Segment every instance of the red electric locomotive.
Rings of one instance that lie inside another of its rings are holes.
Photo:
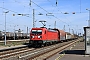
[[[30,42],[29,43],[33,46],[41,46],[51,44],[55,42],[57,42],[61,41],[62,40],[60,39],[65,40],[65,32],[61,30],[56,29],[52,29],[42,28],[32,28],[30,34]]]

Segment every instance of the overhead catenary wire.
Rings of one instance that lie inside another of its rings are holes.
[[[46,12],[48,13],[48,11],[44,8],[43,8],[37,4],[35,2],[31,1],[32,2],[36,5],[42,9]],[[71,24],[68,23],[63,21],[54,15],[53,17],[54,17],[60,21],[61,21],[66,24],[69,25]],[[79,13],[81,12],[76,12]],[[81,4],[80,3],[80,5],[81,5]],[[53,5],[52,4],[52,6],[53,6]],[[61,13],[62,13],[62,12],[61,11]],[[73,25],[73,24],[72,23],[72,25]]]
[[[61,12],[58,8],[58,11],[60,11],[60,13],[55,13],[53,14],[61,14],[62,13],[63,14],[65,13]],[[59,21],[62,21],[63,23],[67,23],[65,24],[70,25],[71,23],[70,21],[70,24],[65,22],[61,20]],[[48,1],[52,4],[53,3],[49,0],[46,1]],[[52,5],[52,7],[55,7],[57,9],[57,7]],[[69,21],[65,16],[64,17]],[[57,16],[56,18],[58,19]],[[56,2],[57,2],[57,1],[56,0]],[[78,13],[79,13],[79,12],[78,11]],[[73,25],[73,24],[72,23],[72,25]]]
[[[50,13],[44,8],[43,8],[40,6],[36,3],[34,1],[35,6],[37,4],[37,6],[44,10],[45,12]],[[54,17],[58,20],[64,23],[70,25],[68,23],[63,21],[59,18],[55,16],[52,17]],[[32,5],[31,7],[33,7]],[[32,1],[33,3],[33,0]],[[31,3],[31,2],[30,1],[30,3]]]
[[[35,2],[31,1],[33,3],[42,9],[46,12],[49,13],[49,12],[37,4]]]
[[[28,7],[26,6],[20,2],[15,0],[14,0],[15,2],[25,7]],[[31,3],[32,5],[31,1],[32,0],[30,0],[29,4],[26,5],[30,6],[29,9],[30,7],[33,11],[34,8],[32,8]],[[41,12],[40,12],[36,10],[34,10],[40,13],[41,15]]]
[[[52,5],[52,2],[50,0],[46,0],[50,2],[52,6],[53,7],[58,8],[56,7],[57,5],[56,6]],[[59,21],[62,21],[64,23],[68,24],[69,26],[69,24],[65,22],[61,20]],[[53,13],[56,14],[61,14],[59,13]],[[57,4],[57,0],[56,0],[56,4]],[[60,11],[62,13],[59,9],[57,10]],[[56,18],[58,19],[57,16]],[[67,20],[69,21],[68,18]],[[63,14],[64,14],[64,13],[63,12]],[[65,16],[64,15],[64,17],[65,17]]]
[[[36,2],[30,1],[32,2],[36,5],[42,9],[46,12],[49,13],[49,12],[40,6],[35,3]],[[52,17],[55,17],[58,21],[59,19],[61,23],[61,21],[64,23],[68,25],[71,25],[61,20],[55,16]]]
[[[3,7],[0,7],[0,8],[10,11],[10,12],[13,12],[17,14],[20,14],[20,13],[10,10]],[[26,16],[26,17],[29,17],[29,16]],[[25,15],[24,16],[25,16]]]
[[[14,12],[15,14],[19,14],[19,13],[8,9],[3,7],[0,7],[1,8],[7,10],[11,12]],[[12,22],[10,21],[8,22],[6,23],[8,23]],[[28,17],[30,16],[25,16]]]
[[[49,12],[40,6],[34,2],[30,0],[30,5],[31,3],[31,2],[35,4],[37,6],[42,9],[46,12],[49,13]],[[68,25],[69,25],[69,24],[61,20],[55,16],[52,16],[59,20]],[[51,2],[49,0],[47,1]],[[17,2],[16,0],[14,1]],[[20,3],[19,1],[18,3]],[[53,5],[52,4],[52,6],[53,6]],[[39,11],[39,13],[40,13],[40,12]],[[61,11],[61,13],[62,13],[62,12]]]
[[[19,2],[15,0],[15,2],[16,2],[24,6],[25,7],[27,7],[23,4],[22,4]],[[30,4],[28,4],[31,6],[29,7],[33,10],[32,6],[30,5],[31,3],[32,5],[31,1],[32,2],[31,0],[30,1]],[[41,8],[41,9],[43,8],[33,2],[34,4]],[[36,10],[34,11],[36,11],[40,13],[42,13]],[[47,11],[44,9],[45,12],[49,12]],[[51,18],[47,16],[50,20]],[[50,24],[49,21],[48,23]],[[36,18],[35,20],[37,20]],[[35,14],[36,14],[36,13],[35,12]]]
[[[35,3],[36,2],[30,1],[32,2],[36,5],[42,9],[46,12],[49,13],[49,12],[40,6]],[[52,16],[59,20],[63,22],[64,23],[69,24],[61,20],[55,16]]]
[[[17,15],[21,13],[16,12],[17,12],[4,7],[4,4],[5,4],[4,0],[3,1],[2,3],[3,3],[3,6],[0,6],[0,9],[2,9],[2,13],[6,12],[4,10],[10,11],[9,12],[13,12],[13,14],[12,15],[14,14]],[[6,23],[8,23],[7,26],[9,26],[8,24],[12,25],[12,24],[14,24],[14,23],[11,23],[11,21],[8,21]],[[28,16],[25,15],[24,16],[31,18]],[[1,25],[4,26],[4,24]],[[13,21],[13,20],[12,20]]]
[[[59,6],[56,6],[52,5],[53,4],[52,1],[48,0],[47,1],[51,3],[52,6],[53,7],[55,7],[56,8],[58,12],[56,13],[53,12],[53,14],[62,14],[60,13],[64,14],[65,13],[61,12],[59,8],[57,7]],[[66,22],[67,25],[72,26],[72,28],[76,28],[76,24],[72,24],[66,17],[67,16],[63,16],[65,17],[67,21],[69,21],[68,25]],[[85,12],[81,12],[81,0],[80,1],[80,11],[78,12],[68,12],[73,14],[74,13],[87,13]],[[59,13],[59,11],[60,11],[60,12]],[[59,21],[60,21],[60,20],[59,19]],[[74,27],[74,25],[75,25],[75,26]]]

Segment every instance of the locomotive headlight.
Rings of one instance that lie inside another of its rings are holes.
[[[38,36],[38,38],[42,38],[42,36]]]
[[[31,37],[34,38],[34,36]]]
[[[40,36],[37,37],[40,38]]]

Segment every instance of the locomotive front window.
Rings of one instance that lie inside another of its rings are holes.
[[[32,30],[32,34],[42,34],[42,30]]]

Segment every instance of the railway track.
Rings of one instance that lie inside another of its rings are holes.
[[[66,42],[53,45],[40,48],[26,48],[28,47],[14,50],[12,50],[4,52],[0,52],[0,59],[5,60],[44,60],[48,58],[53,55],[59,51],[60,51],[66,48],[66,47],[71,45],[72,44],[73,44],[78,41],[80,40],[81,39],[74,41],[76,40],[74,40]],[[70,45],[68,45],[68,44],[69,44]],[[53,53],[52,54],[52,52],[53,52]]]
[[[23,53],[34,50],[34,48],[23,47],[25,48],[14,49],[16,50],[11,50],[0,52],[0,59],[3,59],[1,60],[14,56],[15,57],[16,56]]]
[[[72,41],[70,41],[67,43],[61,45],[57,45],[50,48],[46,48],[48,49],[46,51],[42,50],[44,51],[40,53],[40,52],[37,54],[35,55],[34,53],[34,56],[29,58],[28,60],[45,60],[49,58],[55,54],[61,51],[62,51],[69,46],[72,45],[77,42],[81,40],[82,39],[77,39],[79,40],[74,41],[76,40]]]

